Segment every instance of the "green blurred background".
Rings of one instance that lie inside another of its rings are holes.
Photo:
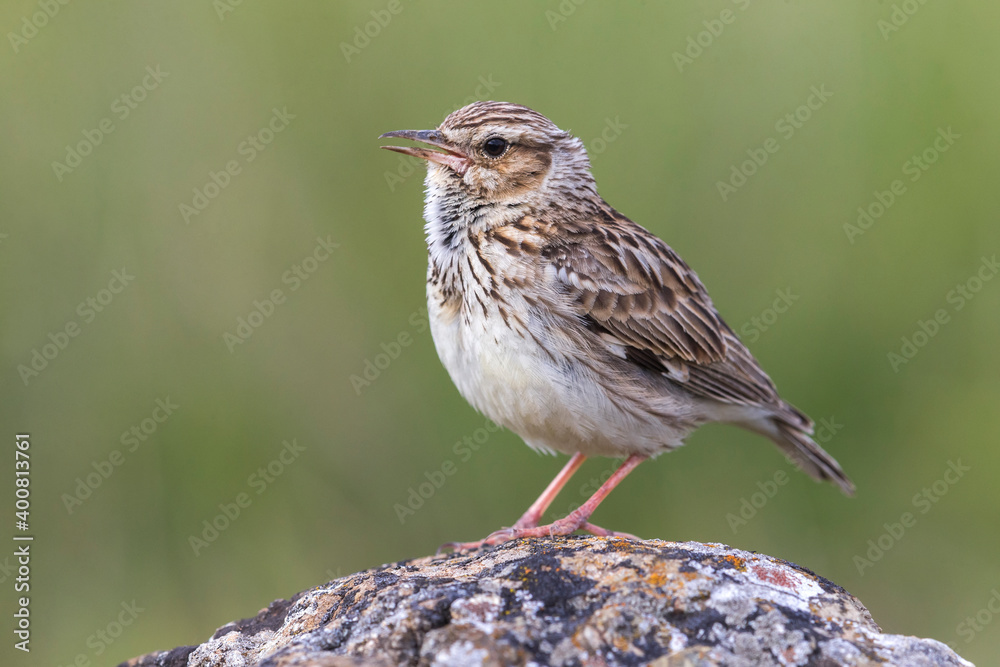
[[[475,539],[517,518],[565,461],[536,455],[509,431],[491,433],[455,389],[438,360],[423,319],[425,256],[421,219],[423,170],[378,147],[382,131],[435,127],[450,110],[478,97],[526,103],[585,140],[602,196],[668,242],[699,272],[725,318],[744,338],[788,399],[837,431],[825,444],[859,486],[854,500],[791,470],[768,441],[731,427],[706,426],[682,450],[641,467],[597,512],[597,523],[648,537],[723,542],[795,561],[837,582],[859,597],[886,631],[939,638],[986,665],[1000,652],[1000,621],[966,627],[1000,586],[997,490],[1000,287],[987,263],[998,251],[998,5],[971,3],[885,3],[729,2],[642,3],[242,2],[43,3],[15,0],[0,8],[0,121],[0,316],[2,320],[3,534],[13,534],[13,434],[31,433],[34,549],[32,580],[33,649],[29,657],[11,649],[12,574],[2,570],[3,664],[69,665],[81,653],[95,665],[204,640],[219,626],[337,575],[432,552],[442,541]],[[614,462],[591,460],[555,504],[560,511],[583,499]],[[770,139],[780,148],[724,201],[717,186]],[[844,231],[897,178],[906,189],[862,235]],[[916,182],[903,169],[949,128],[958,136]],[[905,365],[888,361],[941,308],[948,318]],[[194,537],[241,495],[249,504],[212,542],[192,547]],[[413,513],[398,514],[411,495],[449,460],[455,468]],[[790,478],[752,517],[746,503],[780,470]],[[143,610],[109,643],[100,638],[132,601]],[[782,118],[808,102],[812,86],[832,94],[792,125]],[[277,288],[285,298],[261,324],[251,312]],[[243,343],[224,340],[248,315],[259,325]],[[916,521],[898,538],[883,535],[908,510]],[[102,292],[121,269],[135,277],[118,293]],[[35,375],[25,371],[50,342],[48,364]],[[889,548],[868,566],[859,562],[880,539]],[[319,239],[335,247],[325,261],[310,261]],[[953,485],[944,480],[950,462],[969,468]],[[958,308],[957,285],[981,289]],[[178,406],[158,424],[156,399]],[[913,498],[938,482],[935,503]],[[135,426],[146,440],[121,436]]]

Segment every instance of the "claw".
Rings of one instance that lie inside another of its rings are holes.
[[[642,539],[632,534],[623,532],[611,531],[590,523],[586,522],[579,528],[596,536],[621,538],[636,541],[642,541]]]
[[[435,552],[435,556],[441,556],[445,550],[449,550],[453,553],[461,550],[463,543],[455,542],[448,542],[439,546]]]
[[[473,542],[451,542],[443,544],[437,551],[435,555],[439,555],[443,549],[450,549],[455,553],[463,551],[475,550],[480,549],[486,546],[494,546],[518,537],[521,529],[515,528],[503,528],[493,532],[485,538],[481,540]]]

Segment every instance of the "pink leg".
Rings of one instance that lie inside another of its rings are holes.
[[[558,494],[573,475],[586,460],[586,456],[576,452],[538,498],[519,519],[510,530],[518,530],[537,527],[539,520]],[[438,552],[447,548],[457,551],[478,548],[484,544],[485,540],[477,542],[463,543],[454,542],[445,544],[438,548]]]
[[[573,529],[566,532],[551,532],[547,534],[568,534],[586,525],[593,525],[586,522],[599,505],[626,476],[648,457],[632,454],[622,464],[596,492],[582,505],[564,518],[551,524],[551,527],[565,528],[566,526],[573,525]],[[605,534],[613,534],[603,529],[597,529]],[[527,536],[539,536],[537,535],[523,535]]]
[[[587,458],[582,454],[578,453],[573,455],[564,467],[537,499],[514,525],[514,529],[532,528],[537,526],[539,520],[565,485]]]
[[[568,535],[581,528],[599,536],[617,536],[638,539],[625,533],[616,533],[596,526],[588,522],[590,516],[613,489],[636,467],[648,457],[632,454],[623,463],[595,493],[582,505],[566,517],[546,526],[514,527],[496,531],[482,541],[467,543],[456,543],[445,545],[457,550],[473,549],[488,545],[498,544],[513,539],[525,537],[542,537],[556,535]],[[541,505],[550,489],[546,489],[541,498],[532,506]],[[568,463],[564,472],[571,467]],[[544,507],[538,514],[544,512]],[[526,516],[533,510],[530,509]]]

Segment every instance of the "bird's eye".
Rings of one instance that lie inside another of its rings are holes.
[[[483,145],[483,149],[486,154],[487,155],[495,158],[500,156],[508,149],[508,141],[498,137],[494,137],[487,140]]]

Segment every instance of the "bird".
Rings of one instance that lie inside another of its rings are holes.
[[[639,539],[589,522],[600,502],[641,462],[680,447],[691,432],[709,422],[729,423],[769,438],[796,465],[817,480],[830,480],[849,496],[856,489],[839,464],[811,438],[815,422],[780,397],[774,383],[717,310],[699,277],[668,244],[609,205],[598,193],[584,143],[526,105],[480,100],[450,113],[436,129],[388,131],[379,139],[407,139],[424,145],[380,147],[426,161],[424,214],[428,261],[426,294],[430,329],[438,356],[464,399],[492,421],[516,433],[537,452],[570,454],[569,462],[516,523],[477,541],[443,545],[458,551],[498,545],[511,539],[567,535],[580,530],[599,536]],[[587,458],[599,456],[625,460],[591,497],[566,516],[546,525],[538,525],[551,502]]]

